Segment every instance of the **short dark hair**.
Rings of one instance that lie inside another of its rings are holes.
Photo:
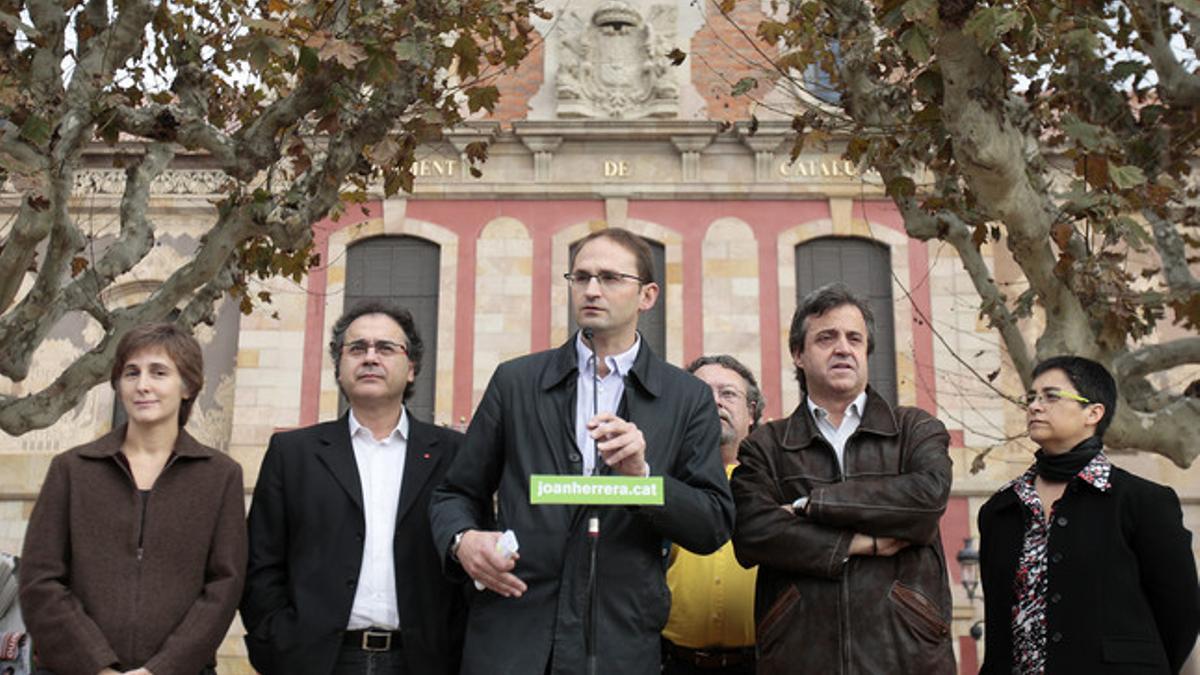
[[[807,294],[798,304],[792,318],[789,335],[789,354],[793,355],[799,351],[803,351],[807,329],[807,320],[809,316],[820,316],[831,310],[847,305],[855,306],[862,314],[867,330],[867,353],[872,354],[875,346],[875,320],[868,303],[854,292],[844,283],[834,282],[820,287]],[[796,379],[804,386],[805,382],[802,370],[796,367]]]
[[[572,247],[570,254],[569,267],[573,271],[576,257],[578,253],[587,243],[600,238],[607,238],[629,251],[635,256],[638,275],[644,284],[656,282],[655,270],[652,249],[643,237],[623,228],[615,227],[610,227],[591,232]]]
[[[1117,387],[1114,379],[1108,370],[1100,363],[1083,357],[1068,355],[1062,355],[1046,359],[1037,364],[1032,372],[1031,379],[1035,379],[1046,372],[1053,370],[1061,370],[1080,395],[1093,403],[1098,403],[1104,406],[1104,415],[1096,427],[1094,435],[1102,439],[1115,414],[1117,403]]]
[[[701,368],[708,365],[717,365],[735,372],[745,380],[748,386],[747,393],[747,401],[752,417],[751,430],[758,426],[766,401],[752,372],[743,364],[732,356],[723,354],[701,356],[690,363],[685,370],[690,373],[694,373]]]
[[[194,337],[173,323],[157,322],[136,326],[124,335],[118,343],[110,377],[110,385],[116,390],[126,364],[136,353],[148,349],[161,348],[174,363],[187,390],[189,395],[182,399],[178,415],[178,423],[181,428],[186,424],[204,380],[202,348]]]
[[[374,300],[366,300],[356,304],[342,314],[334,325],[329,346],[329,352],[334,364],[336,380],[340,375],[340,357],[344,346],[346,331],[352,322],[365,315],[378,314],[387,316],[396,322],[404,332],[407,340],[407,356],[412,365],[414,376],[419,374],[423,352],[423,344],[411,313],[407,310],[392,303]],[[405,402],[412,396],[414,388],[410,385],[405,388],[404,398]]]

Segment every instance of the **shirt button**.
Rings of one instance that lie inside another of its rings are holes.
[[[357,584],[357,580],[352,578],[347,580],[347,586],[351,588],[355,588]]]
[[[1061,601],[1062,597],[1060,593],[1053,593],[1050,598],[1050,602],[1053,604],[1057,604]]]
[[[1062,561],[1063,557],[1062,553],[1057,552],[1052,555],[1050,559],[1052,563],[1058,563]]]
[[[1059,632],[1055,632],[1051,637],[1051,641],[1055,643],[1059,643],[1063,640],[1063,635]]]
[[[583,459],[580,454],[573,451],[568,457],[569,461],[574,462],[579,462]]]
[[[714,580],[714,584],[717,585],[718,585],[721,583],[721,579],[719,578],[715,578]]]
[[[1068,523],[1067,517],[1063,516],[1059,516],[1056,520],[1056,524],[1060,527],[1066,527]]]

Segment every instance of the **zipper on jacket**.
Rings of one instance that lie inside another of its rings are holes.
[[[154,485],[143,495],[134,478],[130,467],[118,457],[113,457],[114,462],[119,466],[126,476],[134,492],[135,499],[140,507],[140,515],[137,529],[135,579],[134,585],[133,612],[135,617],[140,614],[141,598],[141,586],[143,571],[144,545],[144,538],[149,499],[162,476],[175,462],[178,456],[173,453],[155,480]],[[131,624],[129,650],[129,654],[136,654],[138,642],[137,620],[133,620]]]

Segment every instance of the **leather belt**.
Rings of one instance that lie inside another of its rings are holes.
[[[351,630],[344,633],[343,645],[369,652],[385,652],[400,649],[402,643],[400,631],[393,631],[372,628],[361,630]]]
[[[681,646],[664,639],[664,644],[669,655],[675,659],[701,669],[715,669],[728,667],[755,662],[755,647],[743,647],[727,648],[717,647],[701,649],[694,649]]]

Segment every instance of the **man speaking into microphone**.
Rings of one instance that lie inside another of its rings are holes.
[[[447,574],[468,574],[483,589],[471,597],[462,674],[577,675],[585,672],[588,630],[589,516],[598,516],[600,532],[595,558],[598,593],[594,612],[596,672],[654,675],[660,672],[660,635],[670,608],[663,555],[667,541],[702,555],[714,551],[730,538],[735,512],[718,451],[720,427],[709,387],[655,355],[637,332],[638,315],[652,308],[659,294],[650,248],[640,237],[622,228],[595,230],[576,246],[567,277],[579,332],[559,348],[508,361],[497,368],[473,417],[463,447],[431,501],[430,514],[436,546],[444,555]],[[662,477],[663,505],[596,507],[531,504],[530,476],[538,474]],[[504,530],[513,530],[520,552],[510,555],[497,545]]]

